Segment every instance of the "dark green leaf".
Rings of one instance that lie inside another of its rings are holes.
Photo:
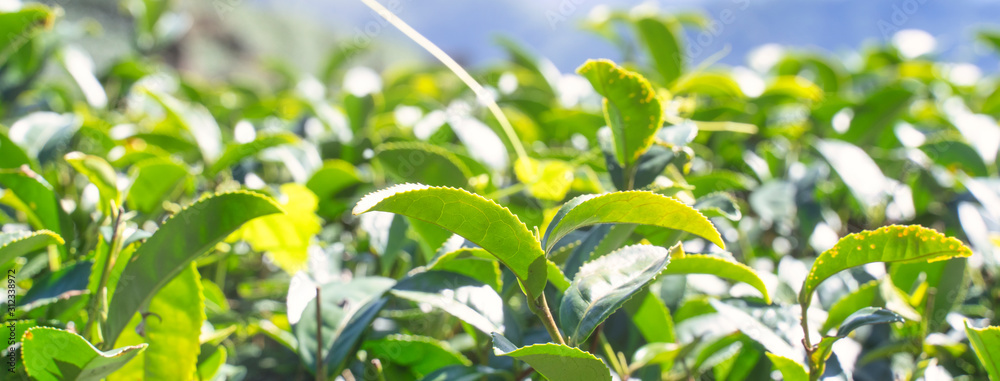
[[[678,250],[678,245],[669,250],[657,246],[636,245],[626,247],[583,265],[563,297],[559,310],[560,327],[566,334],[570,345],[583,342],[589,337],[594,328],[606,319],[636,293],[659,274],[670,260],[670,255]]]

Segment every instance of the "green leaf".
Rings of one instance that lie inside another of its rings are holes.
[[[865,150],[846,142],[830,139],[816,142],[816,148],[827,161],[864,209],[865,212],[870,214],[883,208],[888,195],[889,182],[875,161],[871,159]]]
[[[299,356],[311,371],[316,371],[317,340],[317,303],[321,303],[323,355],[329,374],[335,374],[349,354],[354,352],[361,336],[368,328],[371,321],[386,302],[382,295],[396,282],[392,279],[379,277],[356,278],[347,283],[335,282],[324,285],[320,291],[320,295],[308,303],[294,329],[298,345]]]
[[[205,164],[211,164],[220,158],[222,147],[222,140],[220,128],[211,113],[203,106],[199,104],[186,104],[168,94],[146,88],[139,89],[162,106],[167,115],[167,119],[175,123],[190,133],[200,149]]]
[[[319,199],[318,211],[326,218],[341,218],[340,214],[347,208],[347,202],[339,199],[338,194],[342,191],[361,182],[360,176],[353,165],[343,160],[333,159],[325,161],[322,168],[316,171],[305,184]]]
[[[663,19],[658,17],[642,17],[634,22],[639,35],[644,43],[646,48],[653,60],[656,69],[662,77],[664,83],[668,85],[681,76],[684,63],[684,55],[681,38],[683,36],[680,24],[674,20]]]
[[[99,350],[89,343],[82,337],[72,332],[46,327],[35,327],[23,333],[22,350],[25,369],[32,378],[39,381],[88,380],[98,381],[120,368],[145,349],[148,345],[129,346],[105,352]]]
[[[393,296],[438,308],[463,321],[486,334],[504,331],[503,308],[503,301],[496,291],[480,282],[463,275],[449,272],[437,271],[428,271],[414,275],[400,281],[390,292]]]
[[[414,377],[418,379],[437,370],[447,366],[458,365],[471,366],[472,362],[459,352],[453,349],[446,343],[429,337],[405,335],[390,335],[378,340],[365,342],[362,347],[369,354],[369,358],[377,358],[382,360],[383,364],[389,364],[409,368]]]
[[[763,281],[753,269],[732,259],[717,255],[699,254],[686,254],[681,249],[672,256],[670,264],[663,273],[672,275],[681,274],[707,274],[734,281],[747,283],[760,291],[766,303],[771,304],[771,298]]]
[[[732,324],[742,333],[761,344],[764,348],[773,353],[785,357],[792,358],[797,353],[790,344],[771,329],[748,313],[738,308],[714,299],[710,299],[709,304],[724,318]]]
[[[635,245],[622,248],[605,256],[584,264],[576,275],[569,289],[565,292],[559,310],[560,327],[567,335],[567,341],[571,345],[582,342],[588,338],[594,329],[660,273],[670,260],[671,254],[679,251],[679,244],[668,250],[661,247],[645,245]]]
[[[501,272],[497,259],[481,248],[462,248],[444,254],[438,257],[431,263],[427,266],[428,270],[432,270],[449,271],[467,276],[492,287],[495,291],[500,292],[502,283]]]
[[[841,138],[852,143],[864,145],[889,134],[892,130],[891,126],[895,126],[895,121],[906,109],[915,95],[912,91],[898,84],[894,84],[882,88],[870,96],[854,109],[855,112],[848,129]]]
[[[184,182],[190,176],[187,167],[168,158],[155,157],[137,162],[130,170],[130,176],[134,179],[128,192],[127,201],[130,208],[148,214],[154,213]]]
[[[809,374],[805,367],[801,364],[791,359],[768,352],[766,354],[777,370],[781,372],[782,376],[785,381],[809,381]]]
[[[251,220],[230,236],[228,240],[243,239],[256,251],[264,252],[280,267],[288,273],[293,274],[305,268],[308,258],[308,248],[313,237],[322,230],[321,219],[315,213],[318,206],[318,198],[307,188],[299,184],[289,183],[280,186],[284,201],[281,206],[285,213],[269,215]]]
[[[857,266],[874,262],[916,262],[920,261],[933,262],[956,257],[969,257],[972,251],[955,238],[946,237],[936,231],[915,225],[905,226],[892,225],[880,228],[874,231],[866,231],[849,235],[840,239],[834,247],[824,252],[817,258],[804,283],[799,296],[799,302],[805,308],[809,306],[814,289],[824,280],[836,273]]]
[[[794,76],[779,76],[767,88],[761,96],[776,96],[774,95],[787,96],[799,100],[805,100],[817,102],[823,99],[823,90],[809,80],[802,77]]]
[[[401,142],[381,144],[376,150],[375,157],[386,171],[397,180],[404,182],[414,182],[436,186],[443,186],[459,188],[468,188],[469,184],[468,179],[472,177],[472,172],[458,156],[442,147],[422,142]]]
[[[55,19],[55,15],[49,7],[39,4],[32,4],[22,7],[19,11],[9,12],[4,11],[0,12],[0,62],[7,62],[8,58],[25,44],[27,40],[35,35],[39,30],[51,28]]]
[[[38,230],[40,231],[30,232],[25,231],[8,233],[0,233],[0,266],[6,266],[8,262],[18,257],[25,256],[36,252],[42,250],[51,245],[62,245],[65,243],[61,237],[52,231],[46,230]]]
[[[91,273],[92,261],[88,260],[77,262],[72,265],[63,267],[55,271],[34,279],[31,288],[22,297],[17,300],[23,310],[35,309],[35,305],[42,305],[51,303],[59,299],[64,299],[87,292],[87,284]]]
[[[293,144],[297,143],[299,140],[297,136],[288,132],[279,132],[281,133],[263,134],[257,137],[254,141],[245,143],[236,143],[228,145],[216,162],[214,162],[209,168],[206,174],[210,177],[236,164],[245,158],[253,156],[266,149],[284,145]]]
[[[437,225],[461,236],[476,244],[494,255],[520,279],[525,293],[530,297],[538,297],[546,283],[546,263],[544,255],[537,240],[522,222],[508,210],[492,201],[460,189],[427,186],[418,184],[401,184],[369,194],[360,200],[352,212],[356,215],[370,211],[381,211],[395,213]]]
[[[694,72],[686,75],[678,80],[673,86],[671,90],[676,94],[689,94],[704,95],[722,98],[743,98],[744,95],[738,83],[727,74],[723,73],[701,72]],[[704,129],[702,125],[698,128]]]
[[[281,212],[280,207],[270,199],[252,192],[237,191],[207,196],[182,210],[161,225],[159,229],[134,253],[132,261],[126,265],[115,293],[110,301],[109,312],[105,334],[105,341],[113,342],[142,305],[146,305],[160,289],[186,268],[190,262],[213,247],[245,223],[255,218]]]
[[[551,381],[577,381],[581,380],[596,381],[608,381],[612,380],[610,372],[604,362],[591,354],[574,347],[552,343],[538,344],[518,348],[500,334],[493,333],[493,344],[494,354],[498,356],[508,356],[525,362],[544,377]]]
[[[194,379],[198,370],[198,361],[201,349],[199,337],[206,317],[204,312],[205,300],[197,267],[192,261],[188,267],[167,284],[152,298],[145,312],[152,313],[144,318],[138,313],[130,320],[136,324],[137,335],[130,332],[120,336],[116,343],[118,346],[143,343],[149,344],[148,348],[133,361],[109,378],[109,381],[137,379]]]
[[[853,331],[861,326],[877,324],[886,324],[894,322],[904,322],[903,318],[897,314],[887,309],[872,307],[867,307],[855,312],[845,319],[835,336],[824,336],[816,346],[815,350],[810,353],[812,363],[817,365],[816,373],[821,375],[824,371],[826,362],[830,357],[832,353],[832,346],[840,339],[846,337]]]
[[[1000,327],[994,326],[980,329],[969,327],[966,321],[966,332],[969,338],[970,343],[976,354],[991,380],[996,381],[1000,381],[1000,351],[997,350],[1000,348]]]
[[[18,168],[25,164],[31,167],[32,161],[22,148],[12,141],[10,139],[5,133],[0,132],[0,150],[3,154],[0,157],[0,168]],[[0,130],[3,130],[2,125],[0,125]]]
[[[569,191],[574,179],[574,169],[569,163],[559,160],[538,160],[526,157],[517,159],[514,164],[514,171],[517,179],[526,185],[528,193],[534,197],[542,200],[559,201],[563,200]]]
[[[742,215],[736,200],[732,196],[727,193],[718,192],[709,194],[699,197],[692,207],[696,209],[709,218],[716,217],[722,217],[733,221],[737,221],[741,219]]]
[[[642,346],[636,350],[629,365],[629,370],[634,371],[640,368],[651,365],[661,365],[669,369],[677,358],[681,355],[685,348],[685,345],[674,343],[653,342]]]
[[[655,343],[659,342],[668,343],[676,341],[673,321],[669,310],[663,302],[647,288],[644,288],[625,304],[624,308],[632,318],[633,322],[645,340],[650,343]]]
[[[952,172],[959,170],[963,170],[969,175],[975,177],[987,177],[989,172],[983,158],[975,148],[959,138],[944,138],[933,140],[922,145],[918,148],[925,153],[932,160],[937,164],[942,166]]]
[[[604,105],[605,119],[612,130],[616,157],[623,167],[630,168],[652,144],[656,133],[662,126],[663,113],[660,99],[649,82],[639,74],[619,67],[609,60],[589,60],[576,71],[589,80],[595,90],[604,97]]]
[[[820,332],[825,333],[834,328],[840,326],[845,319],[856,311],[869,306],[877,306],[885,303],[879,303],[879,287],[880,283],[876,280],[865,284],[860,287],[855,291],[842,298],[832,305],[829,309],[826,322],[822,325]]]
[[[213,380],[226,363],[227,357],[227,352],[226,347],[220,345],[202,344],[199,352],[198,365],[198,380]]]
[[[37,229],[46,229],[60,235],[64,242],[72,242],[75,237],[74,225],[59,204],[57,196],[52,187],[43,178],[26,167],[13,171],[0,171],[0,186],[6,187],[7,191],[0,200],[24,212],[27,216],[28,222]],[[60,246],[60,251],[66,251],[65,247]]]
[[[843,338],[861,326],[879,324],[886,324],[894,322],[903,322],[904,320],[901,316],[887,309],[874,307],[865,307],[853,313],[845,319],[838,329],[836,337]]]
[[[70,152],[63,157],[76,171],[85,176],[98,188],[101,198],[104,202],[102,206],[105,208],[111,207],[106,203],[113,201],[117,206],[121,206],[121,198],[117,186],[117,175],[113,167],[106,161],[102,158],[97,156],[84,154],[80,152]]]
[[[424,377],[419,381],[482,381],[487,380],[491,381],[502,378],[501,376],[509,374],[503,371],[483,366],[468,367],[466,366],[454,365],[442,368]]]
[[[545,235],[546,250],[550,250],[560,239],[570,232],[585,226],[609,223],[634,224],[643,224],[684,231],[702,237],[723,248],[725,245],[720,235],[709,220],[693,208],[669,197],[646,191],[628,191],[585,196],[581,196],[567,203],[567,207],[571,207],[558,222],[554,217]]]

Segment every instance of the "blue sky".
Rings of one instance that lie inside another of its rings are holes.
[[[997,22],[1000,11],[1000,2],[977,0],[678,0],[649,2],[664,10],[699,10],[711,19],[722,21],[723,12],[732,12],[728,24],[722,23],[715,33],[689,36],[689,40],[701,39],[704,53],[697,57],[707,57],[728,47],[730,51],[720,62],[727,64],[743,64],[749,50],[767,43],[844,54],[870,43],[884,41],[886,34],[898,29],[923,29],[936,37],[938,50],[946,60],[978,63],[988,72],[996,72],[996,60],[990,51],[972,42],[975,30]],[[523,43],[535,52],[552,59],[563,72],[571,70],[588,58],[597,57],[617,58],[618,54],[610,44],[594,35],[580,30],[578,23],[596,6],[606,4],[618,8],[630,8],[643,2],[619,0],[395,0],[399,16],[455,57],[465,62],[479,64],[502,58],[502,51],[492,43],[494,36],[505,35]],[[401,34],[379,23],[379,19],[357,0],[252,0],[255,6],[309,17],[348,40],[366,35],[363,30],[374,31],[377,40],[385,44],[405,42]],[[390,0],[379,0],[391,8]]]

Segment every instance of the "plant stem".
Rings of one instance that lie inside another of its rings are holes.
[[[534,300],[529,300],[528,304],[529,308],[535,315],[539,317],[545,327],[553,340],[559,344],[566,345],[566,342],[560,333],[557,325],[554,320],[546,300],[544,293],[541,296]]]
[[[603,332],[598,333],[600,342],[602,346],[605,356],[608,360],[610,366],[611,366],[623,381],[628,379],[627,372],[607,340]]]
[[[99,343],[103,341],[102,335],[100,331],[105,321],[106,317],[104,310],[107,299],[107,285],[111,270],[114,265],[121,248],[121,238],[123,227],[122,221],[123,209],[117,207],[112,203],[111,210],[113,214],[111,217],[113,229],[106,260],[101,270],[101,274],[96,294],[91,296],[88,308],[88,319],[85,327],[83,333],[89,336],[92,342]],[[108,350],[114,343],[103,343],[101,346]],[[96,333],[92,334],[92,330],[97,322]]]
[[[809,370],[810,380],[818,379],[818,375],[814,374],[817,372],[817,365],[813,363],[813,358],[812,354],[815,350],[811,343],[808,325],[808,308],[811,303],[811,299],[803,303],[800,304],[801,312],[801,325],[804,336],[802,341],[806,351],[806,360]]]
[[[317,285],[316,288],[316,322],[317,326],[316,337],[317,344],[316,355],[316,381],[322,381],[326,380],[324,367],[325,363],[323,356],[322,322],[322,313],[321,308],[322,304],[321,287]]]
[[[485,103],[490,111],[498,121],[516,153],[519,158],[528,158],[527,154],[510,122],[505,116],[491,94],[484,89],[466,70],[436,45],[407,24],[392,12],[383,6],[375,0],[361,0],[364,4],[377,13],[440,61],[460,78],[476,95],[479,101]]]

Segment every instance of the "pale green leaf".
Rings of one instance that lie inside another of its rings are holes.
[[[116,206],[121,206],[121,199],[119,191],[117,187],[117,175],[113,167],[106,161],[102,158],[97,156],[84,154],[80,152],[70,152],[63,157],[77,172],[87,177],[98,189],[103,203],[103,207],[111,207],[106,203],[114,201]]]
[[[590,225],[612,223],[649,225],[688,232],[704,238],[721,247],[725,246],[721,236],[709,220],[695,209],[669,197],[646,191],[630,191],[609,193],[596,196],[580,196],[584,201],[577,203],[575,198],[566,204],[577,204],[566,212],[558,222],[554,219],[545,233],[546,250],[550,249],[563,237],[571,231]]]
[[[201,345],[199,338],[205,317],[204,310],[204,300],[199,274],[193,261],[189,266],[160,290],[151,300],[147,312],[152,313],[144,319],[138,314],[132,320],[137,322],[142,336],[138,337],[130,332],[121,336],[115,345],[119,346],[142,343],[148,344],[148,348],[134,360],[110,377],[108,381],[137,379],[177,380],[181,381],[195,378]]]
[[[360,200],[353,210],[355,215],[370,211],[381,211],[395,213],[437,225],[461,236],[476,244],[494,255],[520,279],[525,292],[532,297],[538,297],[546,283],[546,261],[538,241],[522,222],[508,210],[492,201],[459,189],[429,186],[417,184],[402,184],[371,193]]]
[[[434,270],[449,271],[467,276],[492,287],[495,291],[500,292],[502,283],[501,271],[496,258],[481,248],[462,248],[444,254],[434,259],[434,261],[427,266],[428,270]]]
[[[766,303],[771,304],[771,298],[763,281],[753,269],[732,259],[717,255],[701,254],[688,254],[681,251],[672,255],[671,262],[663,273],[672,275],[683,274],[707,274],[734,281],[746,283],[760,291]]]
[[[227,239],[231,241],[241,239],[247,242],[255,251],[264,252],[280,267],[288,273],[293,274],[305,268],[308,258],[308,247],[313,237],[322,230],[321,219],[315,214],[319,204],[317,198],[307,187],[294,183],[287,183],[280,186],[283,201],[281,206],[285,213],[265,216],[253,219],[245,224],[236,232]]]
[[[809,374],[805,367],[801,364],[789,358],[767,352],[766,354],[776,369],[780,372],[785,381],[809,381]]]

